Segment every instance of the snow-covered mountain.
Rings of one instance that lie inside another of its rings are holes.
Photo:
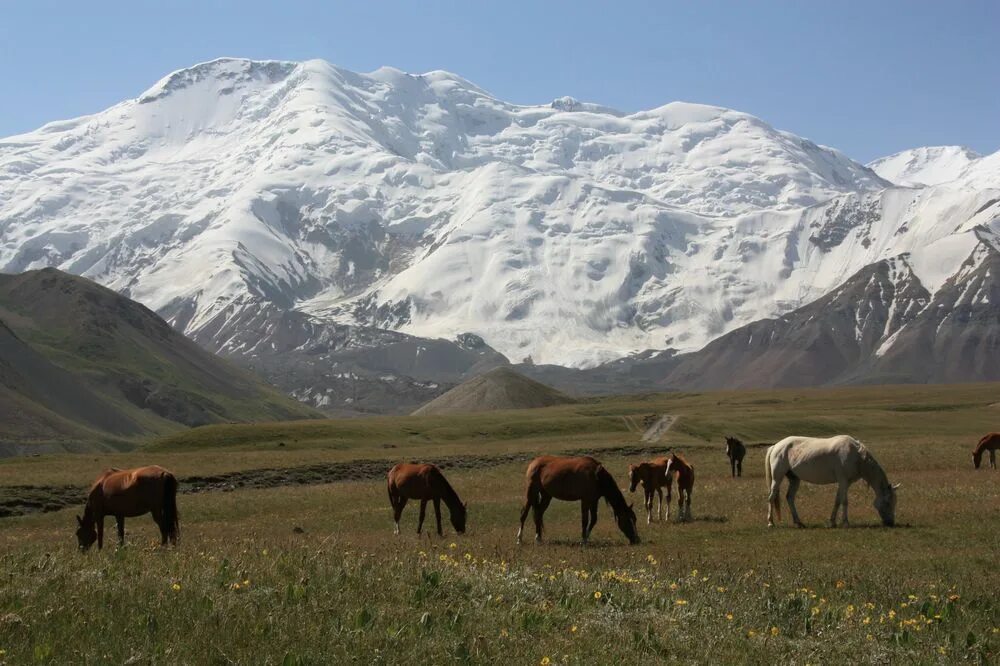
[[[416,354],[423,347],[411,340],[475,334],[485,345],[472,356],[457,342],[463,367],[482,367],[478,354],[586,367],[646,349],[694,350],[741,325],[791,312],[825,295],[867,266],[903,255],[921,285],[932,293],[954,275],[979,242],[1000,230],[1000,154],[980,158],[962,151],[910,152],[922,158],[893,156],[872,165],[882,176],[842,155],[735,110],[679,102],[632,114],[564,97],[540,106],[510,105],[456,75],[437,71],[417,76],[386,68],[360,75],[317,60],[303,63],[222,59],[172,73],[138,97],[91,116],[49,124],[34,132],[0,140],[0,270],[11,273],[50,265],[95,279],[156,310],[181,330],[213,350],[252,360],[308,349],[378,348],[380,331]],[[891,186],[919,176],[932,181],[922,188]]]
[[[910,187],[921,187],[954,181],[962,177],[972,164],[978,161],[981,157],[978,153],[962,146],[932,146],[906,150],[871,162],[868,166],[885,180],[898,185]]]

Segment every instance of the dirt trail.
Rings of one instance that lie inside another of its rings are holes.
[[[665,414],[649,427],[642,436],[641,441],[650,443],[659,441],[662,437],[672,426],[676,422],[676,417],[672,415]]]
[[[180,479],[181,494],[208,492],[229,492],[240,489],[267,488],[296,485],[311,485],[350,481],[381,480],[398,460],[359,459],[355,460],[281,468],[263,468],[206,476],[191,476]],[[0,486],[0,518],[5,517],[60,510],[69,506],[83,504],[86,490],[83,486],[62,485],[58,486]],[[425,458],[425,462],[431,462],[446,470],[452,469],[463,470],[481,469],[519,462],[526,462],[535,457],[536,452],[492,455],[468,455]],[[561,455],[592,455],[599,458],[606,455],[645,456],[664,453],[662,447],[637,445],[594,449],[574,449],[555,452]],[[685,449],[704,448],[708,445],[686,444]]]

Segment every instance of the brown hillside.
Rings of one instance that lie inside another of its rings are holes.
[[[528,378],[506,367],[498,367],[459,385],[413,412],[414,415],[425,415],[536,408],[576,402],[572,398],[546,385]]]

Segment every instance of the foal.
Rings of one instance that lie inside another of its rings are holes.
[[[989,451],[990,467],[996,470],[996,451],[1000,446],[1000,433],[990,433],[981,439],[973,452],[973,460],[975,469],[979,469],[984,451]]]
[[[441,519],[440,504],[442,499],[448,507],[452,524],[458,534],[463,534],[466,528],[467,504],[463,504],[457,494],[438,467],[430,464],[400,463],[396,465],[388,472],[387,479],[388,494],[394,515],[394,534],[400,534],[399,523],[402,512],[409,499],[420,500],[420,507],[417,534],[421,533],[425,517],[427,501],[433,501],[438,536],[443,536]]]
[[[644,504],[647,514],[647,524],[651,524],[652,520],[653,499],[654,493],[658,496],[657,519],[663,521],[664,505],[662,488],[665,486],[667,490],[666,521],[670,519],[670,509],[672,478],[666,474],[667,457],[661,457],[653,460],[640,463],[636,465],[629,465],[630,492],[634,492],[638,484],[642,484],[644,492]]]
[[[673,453],[667,458],[666,473],[668,478],[672,472],[677,474],[679,521],[692,521],[691,506],[691,497],[694,481],[694,467],[679,454]]]
[[[742,441],[734,437],[726,436],[726,454],[730,460],[732,477],[742,476],[742,462],[746,453],[746,448]]]

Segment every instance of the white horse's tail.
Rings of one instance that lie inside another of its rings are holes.
[[[771,457],[774,446],[770,446],[765,453],[765,477],[770,505],[773,509],[776,517],[780,521],[781,517],[780,494],[775,494],[772,499],[771,494],[773,479],[773,475]]]

